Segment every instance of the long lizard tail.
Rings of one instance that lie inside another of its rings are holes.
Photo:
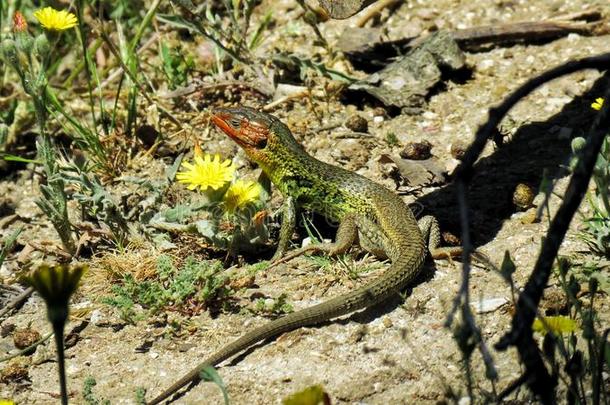
[[[319,304],[284,316],[268,323],[246,334],[222,348],[204,361],[161,394],[152,400],[149,404],[158,404],[191,382],[196,382],[200,380],[199,372],[207,366],[214,366],[256,343],[303,326],[310,326],[375,304],[385,300],[406,286],[418,273],[426,253],[414,246],[409,253],[398,258],[386,271],[382,276],[368,284],[352,292],[331,299]]]

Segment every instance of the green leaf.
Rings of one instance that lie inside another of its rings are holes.
[[[200,220],[195,223],[198,233],[205,237],[209,239],[211,239],[215,236],[216,232],[216,230],[213,222],[208,220]]]
[[[510,256],[508,249],[505,253],[501,266],[501,268],[500,272],[502,276],[506,281],[511,282],[512,278],[512,274],[516,271],[516,267]]]
[[[3,160],[23,163],[27,163],[42,164],[42,161],[38,160],[29,159],[25,158],[15,155],[2,153],[0,156],[1,156]]]
[[[173,222],[182,223],[186,219],[190,217],[193,213],[193,208],[189,205],[183,205],[181,204],[169,209],[168,209],[163,213],[165,218],[167,222]]]
[[[9,252],[12,250],[15,245],[17,239],[23,229],[23,226],[16,230],[7,237],[5,239],[3,245],[1,250],[0,248],[0,266],[1,266]]]
[[[225,385],[222,379],[213,366],[208,366],[203,368],[200,372],[200,378],[204,381],[211,382],[217,385],[220,389],[223,395],[224,400],[224,404],[227,405],[230,403],[229,400]]]

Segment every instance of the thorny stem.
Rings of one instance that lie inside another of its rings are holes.
[[[586,191],[596,158],[600,150],[610,122],[609,103],[605,103],[594,124],[587,147],[583,150],[579,165],[575,170],[565,195],[564,200],[550,226],[534,269],[517,303],[517,310],[513,319],[511,331],[501,339],[495,347],[499,350],[505,350],[509,345],[517,346],[521,360],[525,366],[528,384],[533,393],[538,396],[543,403],[548,404],[555,402],[553,378],[549,375],[533,338],[532,323],[545,286],[550,276],[552,265],[570,222]],[[463,280],[447,322],[451,321],[460,304],[467,315],[470,311],[468,307],[469,267],[468,255],[472,250],[468,226],[467,202],[465,191],[471,178],[474,164],[480,155],[487,141],[492,138],[495,129],[502,119],[515,104],[541,85],[556,78],[584,69],[606,70],[610,68],[610,54],[604,54],[599,56],[572,61],[544,73],[530,80],[515,91],[497,107],[490,110],[488,120],[477,132],[475,140],[465,153],[462,163],[456,172],[456,179],[464,245]],[[606,100],[610,95],[610,88],[606,95]]]

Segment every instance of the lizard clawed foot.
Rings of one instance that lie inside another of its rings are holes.
[[[280,264],[285,263],[297,257],[307,253],[317,253],[328,250],[323,247],[327,244],[311,244],[292,251],[284,254],[283,257],[281,254],[279,258],[273,259],[272,257],[272,262],[267,269],[268,270],[277,266]]]
[[[434,260],[445,259],[449,262],[449,264],[453,266],[454,264],[453,258],[461,257],[462,251],[462,247],[459,246],[455,247],[437,247],[430,250],[430,255]]]

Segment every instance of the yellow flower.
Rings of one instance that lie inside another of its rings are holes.
[[[45,7],[34,12],[34,15],[41,25],[48,30],[61,31],[71,28],[77,25],[78,21],[75,15],[64,10],[56,10],[51,7]]]
[[[551,316],[547,317],[542,317],[542,319],[536,318],[531,328],[535,331],[540,333],[544,335],[549,331],[557,335],[567,334],[575,331],[579,329],[576,322],[572,319],[565,316]]]
[[[4,399],[0,399],[0,405],[15,405],[15,402],[11,400]]]
[[[244,207],[251,203],[253,203],[259,199],[261,192],[261,187],[259,183],[251,181],[236,180],[229,188],[223,197],[226,210],[230,213],[234,213],[235,211]]]
[[[213,159],[210,154],[202,155],[197,153],[195,156],[194,164],[185,161],[182,165],[185,171],[177,173],[176,178],[181,183],[187,184],[188,190],[193,190],[199,187],[203,192],[209,188],[216,190],[220,189],[232,180],[235,171],[235,167],[230,160],[220,161],[220,155],[215,155]]]
[[[591,107],[596,110],[601,110],[602,107],[604,102],[604,99],[600,97],[601,98],[597,98],[594,103],[591,104]]]
[[[53,266],[43,265],[32,273],[24,277],[23,280],[34,288],[48,304],[62,304],[67,303],[70,297],[75,291],[82,276],[87,269],[87,266],[77,265],[78,266],[62,265]]]

